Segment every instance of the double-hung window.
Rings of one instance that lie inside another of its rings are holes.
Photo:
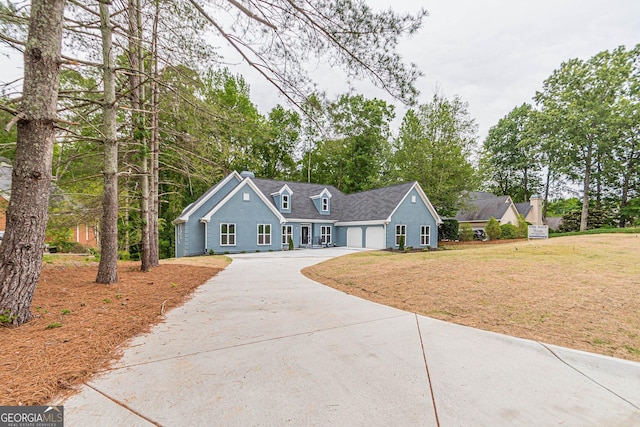
[[[289,195],[287,194],[282,194],[281,199],[281,209],[284,211],[289,210]]]
[[[396,246],[400,246],[400,244],[401,236],[404,240],[405,245],[406,243],[406,225],[400,224],[401,225],[396,225],[395,234],[395,244]]]
[[[321,244],[325,244],[327,245],[331,243],[331,226],[321,226]]]
[[[430,244],[430,226],[426,225],[421,225],[420,230],[420,244],[423,246],[429,246]]]
[[[271,243],[271,224],[258,224],[257,229],[257,233],[258,239],[257,241],[258,245],[270,245]]]
[[[321,201],[322,205],[322,212],[328,212],[329,210],[329,200],[327,197],[323,197]]]
[[[292,239],[293,232],[292,231],[292,226],[290,225],[283,225],[282,228],[282,242],[280,242],[284,245],[288,245],[289,244],[289,240]]]
[[[235,246],[236,242],[236,224],[230,223],[220,223],[220,246]]]

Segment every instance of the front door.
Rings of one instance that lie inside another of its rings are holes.
[[[311,241],[311,226],[307,224],[301,226],[301,244],[302,246],[306,246],[310,245]]]

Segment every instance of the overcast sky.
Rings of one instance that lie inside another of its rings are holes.
[[[470,115],[478,122],[480,139],[484,139],[490,127],[515,107],[531,100],[546,78],[565,61],[576,57],[586,59],[603,50],[611,50],[623,44],[629,48],[640,43],[640,0],[612,0],[606,1],[584,0],[435,0],[420,1],[410,0],[367,0],[376,9],[393,9],[399,11],[414,11],[423,6],[429,13],[419,34],[402,42],[400,50],[406,60],[416,63],[425,75],[417,82],[421,94],[419,102],[428,102],[436,89],[448,97],[458,95],[469,104]],[[251,86],[252,97],[264,111],[283,100],[270,88],[251,75],[245,75]],[[329,76],[324,72],[315,78],[333,96],[346,92],[348,86],[338,73]],[[385,98],[384,93],[368,84],[355,83],[356,90],[368,97]],[[400,119],[405,111],[398,103],[396,112]]]
[[[417,82],[421,93],[419,102],[428,102],[436,89],[449,98],[457,94],[469,104],[470,115],[478,122],[480,139],[484,139],[489,128],[516,106],[529,102],[546,78],[566,60],[577,57],[586,59],[601,51],[625,45],[629,48],[640,43],[640,0],[486,0],[482,1],[474,0],[367,0],[374,9],[393,9],[399,11],[415,11],[421,6],[430,13],[418,35],[402,41],[400,52],[406,60],[416,63],[425,75]],[[242,66],[231,67],[231,72],[242,72],[251,86],[252,98],[264,114],[277,103],[286,104],[273,88]],[[332,97],[347,92],[349,85],[340,73],[331,74],[324,71],[314,76],[321,87]],[[11,60],[1,56],[0,81],[6,81],[14,77],[22,67],[21,58]],[[350,82],[356,91],[368,97],[376,97],[391,100],[383,92],[364,82]],[[405,109],[396,103],[398,118],[395,123],[397,127]]]

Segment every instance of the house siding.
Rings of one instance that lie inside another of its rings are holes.
[[[247,252],[278,250],[282,250],[281,238],[282,228],[278,218],[251,187],[245,186],[217,211],[207,226],[206,251],[212,250],[216,253],[228,252],[233,253],[246,251]],[[222,223],[235,224],[235,245],[220,245],[220,227]],[[271,242],[267,245],[258,245],[258,224],[271,224]],[[244,201],[242,193],[249,193],[249,201]]]
[[[198,255],[212,251],[216,253],[230,253],[280,250],[288,248],[288,242],[282,243],[282,226],[291,226],[294,247],[301,248],[303,226],[310,225],[310,240],[304,247],[317,247],[321,245],[322,227],[331,227],[331,237],[330,244],[340,246],[351,245],[364,248],[395,248],[395,225],[402,224],[407,226],[406,246],[420,247],[420,226],[427,225],[431,228],[431,246],[437,246],[437,225],[440,220],[417,183],[407,183],[347,196],[332,187],[331,196],[328,189],[312,184],[245,178],[242,182],[232,174],[211,189],[190,208],[185,209],[181,215],[174,223],[176,227],[176,257]],[[234,245],[221,245],[221,224],[234,224]],[[258,244],[258,224],[268,224],[271,229],[271,240],[269,244]],[[289,209],[283,212],[280,196],[286,192],[291,196]],[[329,212],[322,212],[322,195],[329,198]]]
[[[207,200],[197,209],[189,214],[189,219],[180,227],[176,227],[176,257],[201,255],[209,252],[205,247],[205,224],[199,221],[206,213],[212,209],[240,183],[237,179],[232,179],[223,185]]]
[[[406,225],[405,247],[410,246],[416,248],[421,247],[420,240],[420,226],[425,225],[430,226],[430,247],[434,248],[437,247],[437,237],[438,225],[435,218],[431,214],[415,188],[413,188],[401,203],[393,214],[386,230],[386,248],[397,248],[395,241],[396,225]],[[411,202],[414,195],[416,202]]]
[[[511,204],[503,216],[503,217],[499,219],[500,225],[509,224],[517,225],[518,221],[518,213],[513,204]]]

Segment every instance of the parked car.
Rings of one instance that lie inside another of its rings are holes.
[[[474,230],[474,240],[477,240],[482,241],[486,240],[486,236],[485,231],[480,229],[481,230]]]

